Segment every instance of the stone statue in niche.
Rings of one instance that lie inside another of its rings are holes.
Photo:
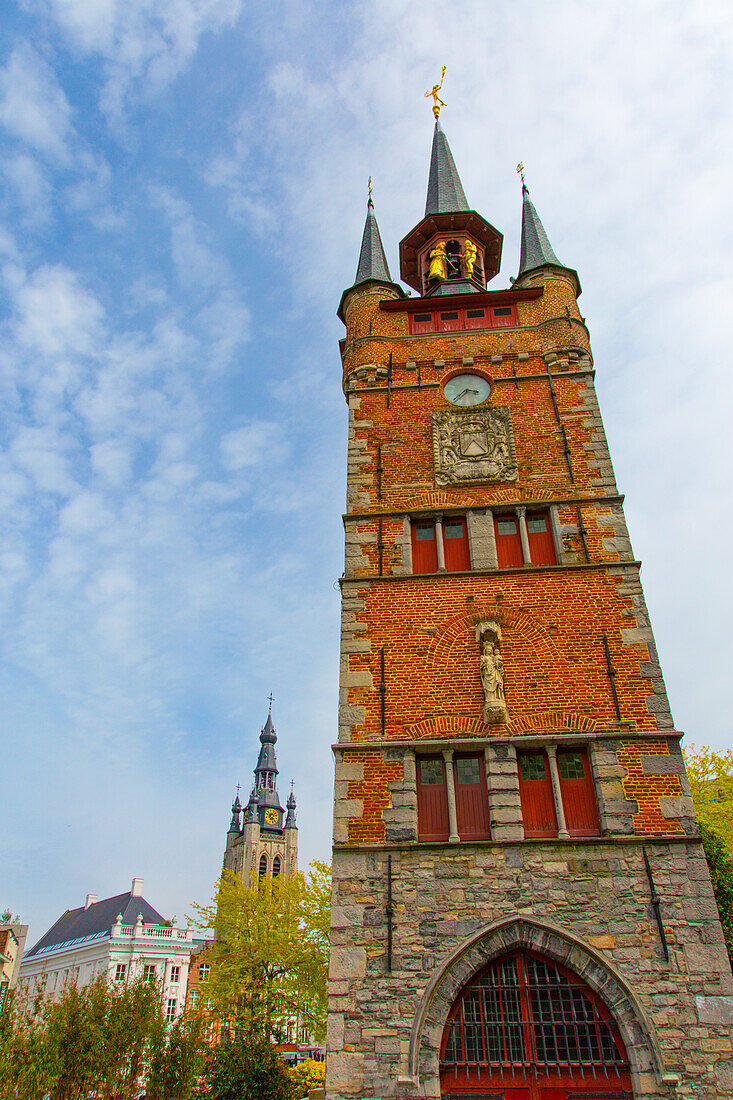
[[[500,626],[494,619],[477,624],[476,637],[480,644],[479,672],[484,695],[484,720],[487,725],[495,724],[506,720],[507,714],[504,692],[504,667],[500,646],[502,635]]]
[[[467,412],[452,409],[432,412],[432,425],[435,480],[437,487],[484,481],[509,481],[518,479],[516,459],[509,407],[489,406]]]

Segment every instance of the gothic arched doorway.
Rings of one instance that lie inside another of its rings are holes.
[[[632,1100],[629,1065],[623,1041],[608,1009],[597,995],[568,969],[533,952],[521,950],[499,958],[477,973],[459,994],[448,1017],[441,1046],[441,1095],[448,1100],[574,1100],[581,1097],[596,1100]]]

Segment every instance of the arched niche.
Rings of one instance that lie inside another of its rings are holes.
[[[652,1079],[661,1084],[664,1074],[664,1064],[653,1027],[632,989],[615,968],[592,947],[560,927],[526,918],[510,918],[491,924],[473,934],[444,960],[426,988],[417,1007],[411,1031],[407,1070],[412,1086],[419,1086],[419,1095],[427,1097],[440,1097],[440,1056],[447,1022],[455,1003],[470,980],[494,960],[523,949],[554,962],[573,974],[599,998],[612,1017],[628,1056],[632,1086],[636,1097],[653,1095],[643,1083]]]

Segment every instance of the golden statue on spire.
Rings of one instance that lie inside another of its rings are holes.
[[[442,100],[438,94],[442,88],[446,66],[442,66],[440,83],[433,86],[432,90],[426,92],[424,97],[428,98],[432,96],[434,102],[432,109],[436,120],[440,119],[439,118],[441,107],[447,105]]]
[[[517,166],[516,171],[520,175],[522,184],[523,188],[526,186],[525,182],[524,171],[525,171],[524,167],[523,162],[520,161]]]

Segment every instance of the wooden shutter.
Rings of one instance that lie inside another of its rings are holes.
[[[489,319],[485,308],[467,309],[465,312],[465,329],[476,329],[489,327]]]
[[[430,333],[434,331],[434,327],[433,314],[432,313],[416,313],[411,315],[411,331],[416,334],[423,333]]]
[[[490,838],[488,799],[484,760],[483,754],[457,754],[454,758],[454,778],[458,832],[462,840],[485,838]]]
[[[494,516],[494,521],[498,562],[499,568],[508,568],[524,565],[518,518],[512,515],[502,516]]]
[[[525,837],[546,837],[557,836],[558,827],[548,761],[545,752],[519,754],[518,759],[519,783],[520,798]]]
[[[458,310],[444,310],[437,313],[437,329],[440,331],[454,331],[461,330],[463,326],[462,311]]]
[[[423,840],[447,840],[449,836],[449,820],[444,758],[440,755],[416,757],[418,816],[418,839]]]
[[[465,517],[452,517],[443,520],[443,538],[445,565],[447,571],[454,571],[467,570],[471,568],[467,528]]]
[[[428,573],[437,572],[437,553],[435,529],[434,521],[412,521],[412,541],[413,573]]]
[[[492,307],[491,314],[491,327],[510,327],[516,324],[514,309],[512,306],[503,306],[501,307]]]
[[[594,787],[588,757],[586,750],[557,752],[557,760],[560,785],[569,836],[600,836],[600,825]]]
[[[543,513],[527,514],[526,519],[531,562],[536,565],[553,565],[557,562],[551,527],[549,513]]]

